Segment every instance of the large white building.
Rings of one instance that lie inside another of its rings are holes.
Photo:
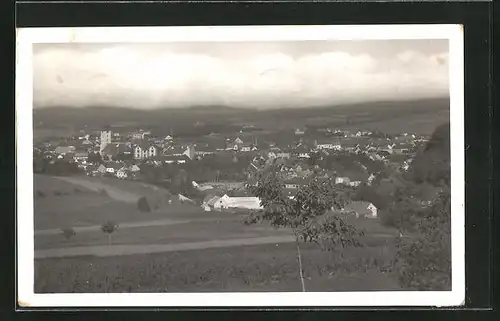
[[[158,155],[158,149],[156,146],[145,143],[141,144],[139,144],[135,146],[134,151],[134,158],[137,159],[144,159],[154,157]]]

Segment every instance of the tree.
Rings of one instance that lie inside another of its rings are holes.
[[[395,226],[405,233],[405,237],[399,239],[397,243],[397,252],[394,265],[397,269],[400,283],[403,287],[421,290],[449,290],[451,286],[451,207],[450,178],[451,174],[449,149],[449,123],[438,127],[425,147],[418,152],[412,164],[411,171],[406,180],[401,180],[403,186],[399,186],[394,193],[394,202],[387,213],[381,212],[383,222]],[[421,199],[425,200],[429,191],[435,195],[430,205],[422,204]]]
[[[134,155],[131,153],[118,153],[115,158],[115,160],[120,161],[130,161],[134,159]]]
[[[112,221],[106,221],[106,222],[102,224],[101,229],[103,232],[104,233],[108,234],[108,245],[111,245],[112,237],[112,233],[114,233],[118,228],[120,226]]]
[[[362,185],[355,193],[354,197],[353,195],[353,200],[360,201],[365,201],[370,202],[378,208],[376,209],[382,210],[388,207],[388,201],[386,198],[379,194],[377,192],[373,187],[366,185]]]
[[[61,229],[61,231],[66,240],[70,241],[69,240],[76,235],[76,233],[73,228],[69,227],[70,228],[65,228]]]
[[[102,157],[100,153],[97,152],[95,153],[92,152],[88,154],[88,159],[87,159],[89,163],[93,163],[98,164],[103,163]]]
[[[421,212],[422,213],[414,218],[414,225],[417,231],[413,237],[400,239],[398,243],[398,250],[395,262],[398,269],[399,281],[404,287],[422,290],[451,290],[451,204],[450,206],[451,197],[449,188],[446,188],[435,200],[432,206]]]
[[[142,212],[151,212],[151,209],[148,202],[146,197],[143,196],[139,198],[137,203],[138,209]]]
[[[345,193],[337,188],[330,180],[321,180],[315,177],[310,184],[300,188],[293,200],[285,195],[283,181],[276,170],[268,170],[257,173],[257,186],[249,186],[253,194],[259,198],[263,209],[253,213],[244,219],[244,224],[254,224],[265,220],[277,228],[290,228],[295,240],[302,291],[306,291],[303,274],[302,259],[299,242],[308,242],[315,243],[325,250],[331,251],[336,250],[339,246],[343,248],[349,246],[361,246],[356,237],[360,235],[353,226],[349,224],[341,217],[331,211],[341,209],[347,201]]]

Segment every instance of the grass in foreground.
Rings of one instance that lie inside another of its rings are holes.
[[[85,257],[61,259],[47,259],[35,261],[35,293],[69,293],[74,292],[87,293],[110,292],[216,292],[301,291],[294,244],[271,244],[273,245],[247,246],[220,249],[210,249],[199,251],[175,252],[171,253],[100,258],[94,257]],[[392,245],[347,249],[342,257],[337,254],[322,251],[312,244],[306,244],[302,248],[307,291],[358,291],[381,290],[400,290],[395,277],[389,270],[394,249]]]

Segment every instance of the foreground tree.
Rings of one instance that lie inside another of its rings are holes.
[[[310,184],[299,189],[295,197],[291,198],[285,195],[283,181],[275,169],[271,168],[256,174],[257,185],[249,187],[255,196],[259,198],[263,209],[251,214],[243,220],[245,224],[254,224],[259,222],[266,221],[276,228],[286,228],[290,229],[295,239],[300,278],[302,291],[306,291],[304,280],[300,247],[300,242],[308,242],[315,243],[325,250],[330,251],[350,246],[360,246],[357,236],[362,235],[353,226],[349,224],[340,216],[335,214],[336,210],[342,209],[347,201],[345,192],[339,189],[329,180],[321,180],[314,178]]]
[[[451,197],[449,188],[447,188],[437,196],[432,205],[413,218],[414,223],[413,226],[417,232],[411,235],[411,237],[399,239],[398,250],[395,263],[398,269],[399,281],[403,287],[420,290],[451,290],[451,207],[450,203]]]
[[[102,232],[108,234],[108,245],[111,245],[112,238],[112,234],[118,229],[119,225],[114,222],[110,221],[106,221],[101,227]]]
[[[416,155],[409,173],[409,180],[405,181],[404,188],[398,190],[390,213],[392,223],[406,235],[397,243],[398,249],[395,261],[400,283],[403,287],[421,290],[451,290],[451,199],[450,186],[451,176],[450,155],[449,124],[444,124],[436,129],[426,146]],[[420,200],[426,201],[429,190],[435,194],[430,204],[426,204]]]

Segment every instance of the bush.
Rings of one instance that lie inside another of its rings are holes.
[[[41,192],[43,191],[37,190],[36,193],[36,197],[40,198],[44,198],[46,196],[45,193]]]
[[[54,196],[61,196],[62,194],[62,192],[58,190],[57,190],[53,192]]]
[[[151,212],[151,209],[146,197],[142,196],[142,197],[138,199],[137,205],[139,210],[142,212]]]
[[[76,234],[76,233],[73,228],[69,227],[71,228],[65,228],[61,229],[61,231],[64,237],[68,240],[75,236]]]
[[[112,233],[113,233],[118,230],[119,226],[118,224],[112,221],[107,221],[101,225],[101,231],[106,234],[108,234],[108,244],[111,245],[112,237]]]

